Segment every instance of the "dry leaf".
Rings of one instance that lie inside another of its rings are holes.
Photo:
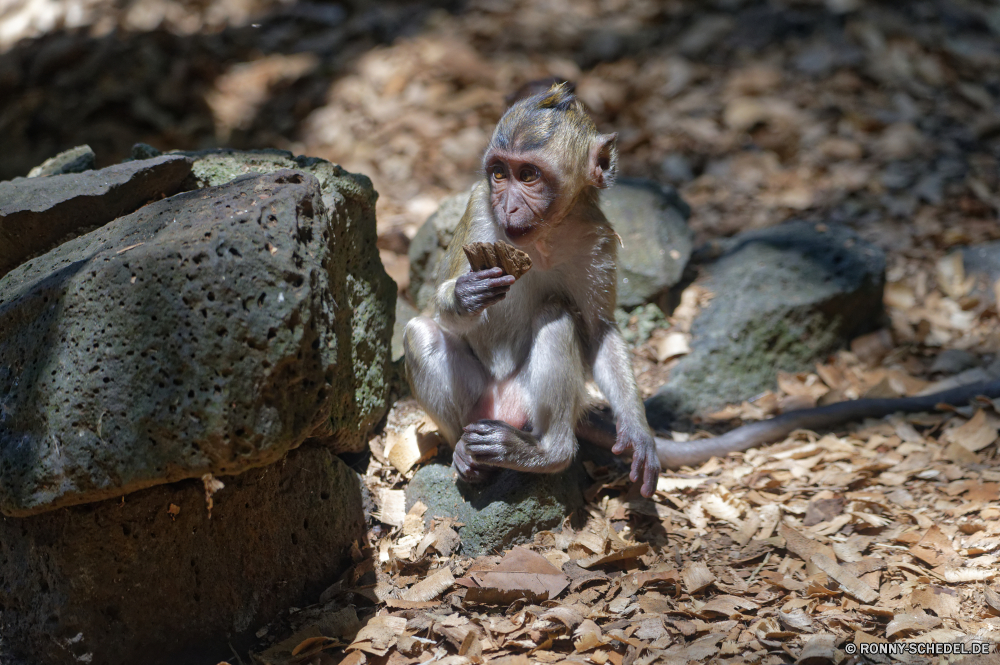
[[[425,579],[419,582],[402,594],[404,600],[421,602],[428,601],[436,598],[454,585],[455,579],[449,567],[446,566],[439,569]]]
[[[670,332],[659,340],[656,344],[655,351],[656,357],[658,362],[663,363],[670,359],[690,353],[689,336],[687,333],[677,332]]]
[[[700,562],[692,562],[685,566],[681,574],[684,581],[684,589],[688,594],[693,595],[705,589],[716,581],[716,578],[705,563]]]
[[[837,636],[830,634],[819,634],[809,638],[799,655],[795,665],[825,665],[828,663],[838,663],[842,658],[836,646],[838,641]]]
[[[954,300],[958,300],[967,294],[975,284],[975,280],[973,276],[965,278],[963,255],[961,251],[955,251],[938,260],[936,264],[936,275],[942,291]]]
[[[586,558],[578,560],[577,563],[581,568],[587,569],[596,566],[602,565],[635,559],[646,554],[650,551],[648,545],[644,544],[639,544],[626,547],[622,549],[605,554],[596,554]]]
[[[555,598],[569,583],[569,578],[550,563],[542,555],[522,547],[516,547],[509,551],[493,570],[472,572],[469,576],[480,588],[488,588],[506,592],[531,594],[539,598],[544,593],[546,598]]]
[[[310,637],[303,640],[291,651],[292,655],[304,660],[323,651],[323,650],[341,645],[340,641],[334,638],[321,636],[319,637]]]
[[[346,649],[351,650],[361,650],[377,656],[384,656],[395,643],[406,627],[406,619],[402,617],[386,616],[373,616],[365,626],[361,628],[354,640]]]
[[[959,444],[970,451],[976,452],[988,446],[998,439],[998,427],[987,420],[987,414],[983,409],[979,409],[972,418],[961,426],[946,431],[942,438],[949,442]]]
[[[444,442],[435,424],[428,418],[423,418],[419,422],[412,424],[401,433],[391,433],[387,435],[383,455],[401,473],[405,474],[416,464],[432,458],[437,453],[438,447]]]
[[[1000,593],[987,586],[983,586],[984,600],[987,606],[993,614],[1000,616]]]
[[[738,618],[741,614],[741,610],[752,611],[759,609],[759,605],[748,599],[729,595],[719,595],[713,597],[698,610],[697,615],[703,618],[709,618],[715,614],[720,614],[728,618]]]
[[[846,592],[867,604],[871,604],[878,600],[878,593],[846,569],[838,564],[831,558],[821,553],[811,555],[811,560],[817,567],[839,583]]]
[[[942,623],[939,618],[928,615],[921,611],[912,613],[898,614],[889,623],[886,628],[886,636],[890,639],[904,633],[924,632],[936,627]]]
[[[405,503],[405,492],[402,490],[394,490],[385,488],[380,492],[379,509],[375,514],[375,518],[386,524],[400,528],[403,524],[406,516]]]

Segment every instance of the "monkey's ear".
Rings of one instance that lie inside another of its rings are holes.
[[[589,169],[592,185],[599,188],[606,188],[613,184],[617,168],[617,133],[610,134],[599,134],[595,139],[591,148]]]

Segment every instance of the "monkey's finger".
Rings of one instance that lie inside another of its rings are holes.
[[[482,285],[492,289],[497,289],[502,288],[506,290],[517,280],[511,275],[503,275],[498,277],[486,279],[481,282]]]
[[[656,490],[658,478],[661,470],[659,464],[658,459],[650,460],[646,458],[643,472],[643,483],[640,492],[644,497],[648,498],[652,497]]]
[[[493,278],[498,278],[504,275],[504,270],[500,266],[479,271],[470,270],[470,276],[477,280],[485,280]]]

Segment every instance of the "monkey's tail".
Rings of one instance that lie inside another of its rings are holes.
[[[955,406],[965,404],[980,395],[993,399],[1000,397],[1000,378],[961,386],[929,395],[899,398],[875,399],[863,399],[841,402],[825,406],[788,412],[770,419],[746,424],[718,437],[681,442],[656,437],[658,457],[663,468],[699,465],[714,456],[719,457],[780,440],[797,429],[821,430],[866,418],[877,418],[898,412],[908,413],[934,410],[940,403]],[[577,429],[578,436],[597,445],[610,449],[615,443],[615,427],[605,414],[590,411]]]

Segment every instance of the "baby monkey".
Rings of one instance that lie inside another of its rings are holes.
[[[441,267],[431,315],[411,319],[404,335],[405,362],[412,392],[454,448],[454,467],[466,482],[485,482],[496,467],[547,474],[568,467],[577,450],[576,430],[588,407],[586,383],[592,378],[607,399],[616,419],[613,452],[632,455],[631,480],[641,483],[642,495],[652,496],[660,469],[656,446],[632,372],[629,353],[615,322],[617,236],[599,207],[598,190],[613,183],[617,162],[616,134],[601,134],[568,84],[562,83],[516,102],[499,121],[484,157],[484,178],[476,186]],[[506,242],[529,255],[532,268],[518,279],[499,268],[473,271],[462,247],[471,243]]]
[[[484,157],[484,178],[476,185],[441,267],[431,315],[413,318],[405,329],[404,350],[411,391],[454,448],[454,467],[466,482],[485,482],[496,467],[548,474],[566,469],[577,451],[577,434],[596,444],[632,456],[631,478],[647,498],[654,492],[660,468],[699,464],[709,459],[779,440],[796,429],[823,429],[869,417],[934,409],[940,403],[958,405],[982,395],[1000,398],[1000,378],[926,396],[891,399],[864,399],[786,413],[773,419],[749,424],[712,439],[676,442],[652,436],[631,369],[629,353],[615,323],[617,237],[598,205],[598,191],[613,183],[617,161],[616,134],[600,134],[567,83],[557,83],[546,91],[517,100],[500,120]],[[499,267],[473,271],[463,247],[469,244],[507,242],[527,254],[533,267],[518,278]],[[610,404],[614,422],[590,407],[585,385],[592,377]]]

